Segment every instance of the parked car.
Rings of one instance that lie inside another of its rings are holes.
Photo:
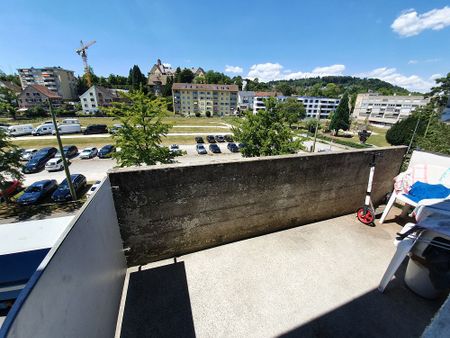
[[[62,123],[62,124],[66,125],[64,124],[76,124],[80,125],[80,121],[76,118],[67,118],[63,120]]]
[[[72,199],[67,179],[64,179],[58,187],[53,193],[51,197],[53,201],[58,202],[68,201]],[[80,193],[86,185],[86,177],[81,174],[74,174],[70,176],[76,193],[78,198]]]
[[[22,195],[18,198],[17,203],[23,205],[36,204],[41,201],[47,196],[51,194],[57,187],[57,180],[42,180],[34,183],[27,188]]]
[[[112,157],[112,153],[115,152],[115,147],[112,145],[104,145],[98,152],[98,157],[101,158],[110,158]]]
[[[215,138],[216,141],[219,142],[223,142],[225,141],[224,136],[220,135],[216,135]]]
[[[33,129],[32,133],[30,133],[34,136],[36,136],[52,134],[54,127],[53,123],[49,124],[48,123],[44,123]]]
[[[203,155],[203,154],[207,154],[207,151],[204,145],[202,144],[197,144],[196,146],[196,150],[198,154]]]
[[[226,142],[234,142],[233,137],[230,135],[225,135],[224,137]]]
[[[63,150],[65,157],[70,159],[71,158],[75,157],[78,153],[78,148],[74,145],[68,145],[63,147]],[[54,156],[57,157],[61,157],[61,155],[58,150],[58,153]]]
[[[87,148],[83,149],[81,153],[80,154],[80,159],[89,159],[93,158],[97,155],[98,151],[98,149],[94,147],[89,147],[91,148]]]
[[[115,124],[110,128],[109,132],[112,134],[116,134],[122,127],[123,129],[123,125],[121,124]]]
[[[101,182],[100,180],[99,180],[95,182],[91,187],[86,194],[87,197],[90,197],[96,190],[99,186]]]
[[[4,191],[1,191],[0,189],[0,202],[2,202],[5,200],[5,196],[8,197],[14,196],[16,193],[22,189],[22,183],[18,180],[14,180],[12,181],[8,181],[6,182]]]
[[[202,137],[198,136],[199,137],[195,137],[195,138],[196,143],[200,143],[198,144],[204,143],[204,141]]]
[[[21,154],[21,160],[23,161],[27,161],[33,158],[33,156],[39,151],[36,149],[25,149],[27,150],[23,150]]]
[[[213,153],[221,153],[220,147],[216,144],[210,144],[209,146],[209,150]]]
[[[81,128],[80,124],[72,124],[69,123],[65,124],[60,124],[58,127],[59,134],[64,134],[79,133],[82,131]],[[56,131],[54,130],[53,129],[52,134],[56,134]]]
[[[208,143],[216,143],[216,141],[214,135],[207,135],[207,139]]]
[[[16,136],[29,135],[31,134],[33,130],[33,126],[30,124],[26,124],[24,125],[16,125],[8,127],[8,132],[9,136]]]
[[[178,145],[176,144],[172,144],[169,149],[171,153],[177,154],[181,154],[181,151]]]
[[[238,146],[234,143],[228,143],[227,147],[230,152],[235,153],[239,152],[239,150]]]
[[[93,124],[95,125],[91,125],[87,126],[83,133],[83,134],[87,135],[88,134],[97,134],[108,133],[107,126],[103,124]]]
[[[26,163],[22,170],[25,174],[38,172],[44,169],[46,162],[50,159],[54,157],[57,152],[57,149],[53,147],[47,147],[39,150],[33,157],[33,158]]]
[[[45,165],[45,169],[49,172],[55,171],[59,171],[64,169],[62,158],[51,158]]]

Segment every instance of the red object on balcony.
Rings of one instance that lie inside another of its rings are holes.
[[[16,192],[18,192],[21,187],[22,187],[22,183],[20,181],[16,180],[13,181],[8,183],[11,183],[5,191],[7,197],[13,196]],[[3,197],[3,193],[4,192],[0,191],[0,199],[4,198]]]

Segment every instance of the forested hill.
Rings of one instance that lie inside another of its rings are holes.
[[[272,81],[265,84],[286,95],[328,96],[329,97],[335,97],[344,93],[345,92],[352,94],[363,93],[371,91],[386,95],[391,95],[395,94],[400,95],[407,95],[411,93],[408,90],[378,79],[369,78],[360,78],[348,76],[327,76],[323,77],[309,78],[301,79]],[[255,84],[252,82],[249,87]]]

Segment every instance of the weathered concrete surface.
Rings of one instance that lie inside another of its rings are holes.
[[[133,267],[128,269],[130,283],[124,287],[128,292],[122,300],[125,306],[122,327],[122,337],[127,337],[129,332],[133,332],[135,337],[148,337],[147,332],[174,332],[173,324],[189,328],[193,323],[196,337],[333,337],[387,337],[401,338],[419,337],[443,301],[442,299],[433,301],[423,299],[409,290],[404,283],[406,260],[383,294],[376,289],[396,249],[393,243],[396,233],[402,228],[389,217],[385,224],[369,227],[363,225],[352,214],[324,221],[228,244],[178,257],[176,265],[172,258],[142,266],[142,272]],[[173,273],[162,275],[162,268]],[[448,337],[447,333],[429,337]],[[190,331],[186,330],[186,334],[177,336],[188,336]]]
[[[234,162],[193,166],[173,165],[132,169],[117,169],[109,172],[124,247],[128,247],[127,258],[129,266],[142,264],[199,250],[234,241],[354,212],[363,202],[367,183],[372,150],[304,155],[281,156],[242,160]],[[376,202],[392,189],[392,179],[399,171],[405,147],[377,148],[384,156],[377,159],[373,197]]]

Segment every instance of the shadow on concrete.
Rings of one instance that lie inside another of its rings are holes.
[[[121,337],[125,338],[132,337],[195,337],[194,327],[185,269],[184,262],[177,263],[151,269],[135,272],[130,274],[129,283],[122,324]]]
[[[434,300],[427,300],[418,296],[408,289],[404,283],[404,276],[407,264],[406,259],[397,272],[396,277],[388,286],[383,294],[376,289],[361,296],[348,303],[280,336],[284,338],[299,337],[397,337],[420,337],[426,327],[445,300],[445,298]]]

